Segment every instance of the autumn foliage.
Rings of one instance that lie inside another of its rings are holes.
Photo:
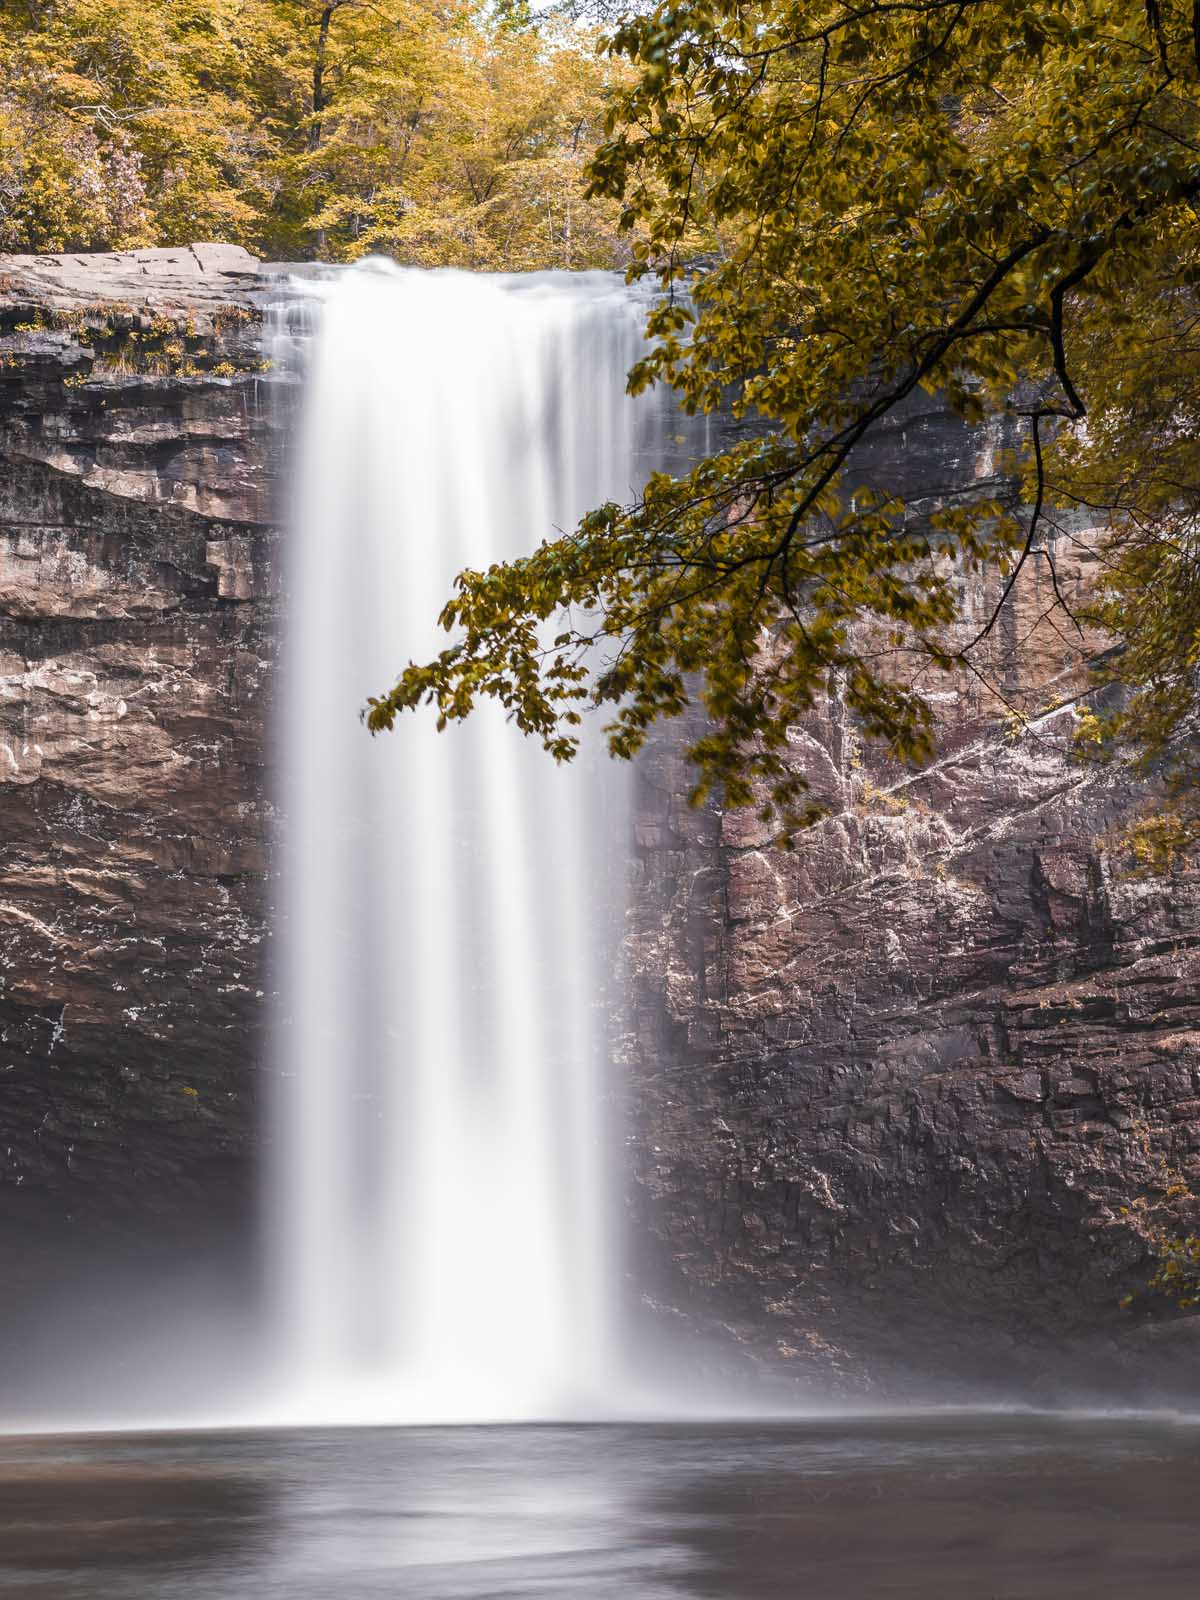
[[[516,566],[464,575],[443,616],[454,639],[435,661],[414,664],[370,708],[373,727],[428,699],[450,720],[492,695],[559,759],[572,755],[580,710],[605,707],[613,753],[632,756],[653,724],[699,699],[708,716],[692,751],[697,798],[756,804],[788,834],[807,809],[788,743],[804,711],[830,690],[897,758],[922,760],[932,753],[932,695],[953,675],[978,673],[981,647],[1016,587],[1036,566],[1059,592],[1059,624],[1075,639],[1089,620],[1115,641],[1101,672],[1121,688],[1094,712],[1092,743],[1123,742],[1149,764],[1186,761],[1196,725],[1200,638],[1200,212],[1200,8],[1175,0],[668,0],[617,24],[608,48],[629,70],[591,168],[592,194],[620,204],[637,274],[656,278],[663,292],[650,319],[655,347],[634,373],[635,386],[666,379],[696,413],[725,408],[765,425],[680,478],[653,478],[637,506],[609,506]],[[1004,468],[1020,492],[1001,501],[993,479],[947,483],[937,504],[908,505],[873,437],[924,392],[1014,445]],[[1087,620],[1071,614],[1056,585],[1055,544],[1084,528],[1108,530],[1102,587]],[[995,597],[975,629],[962,629],[966,589]],[[567,624],[548,636],[540,621],[556,615]]]
[[[434,661],[411,663],[369,708],[374,730],[426,701],[450,722],[491,696],[559,759],[573,755],[581,712],[601,708],[614,754],[633,756],[656,721],[703,704],[694,798],[758,804],[787,837],[808,808],[788,747],[797,720],[830,690],[899,760],[932,753],[931,692],[951,674],[979,672],[978,651],[1024,573],[1054,571],[1056,539],[1107,529],[1090,615],[1057,619],[1081,638],[1085,621],[1114,642],[1097,671],[1111,689],[1079,717],[1086,751],[1132,750],[1141,763],[1193,779],[1200,645],[1200,12],[1192,0],[672,0],[615,15],[603,42],[552,8],[533,15],[523,0],[0,0],[0,249],[96,249],[221,237],[275,258],[343,260],[382,251],[405,263],[508,270],[621,265],[658,282],[649,353],[631,377],[635,388],[665,379],[694,413],[726,408],[754,425],[683,478],[654,477],[635,506],[606,506],[523,561],[463,576],[443,615],[452,638]],[[1004,463],[1007,498],[986,480],[947,485],[937,504],[913,508],[869,451],[873,434],[924,391],[1015,446]],[[973,637],[962,634],[964,578],[996,598]],[[1200,821],[1184,819],[1163,843],[1200,835]]]
[[[619,69],[599,57],[587,30],[548,21],[534,29],[519,9],[480,8],[466,0],[49,0],[0,0],[0,250],[97,250],[220,238],[271,258],[344,260],[381,250],[411,264],[517,269],[621,265],[627,254],[616,235],[614,203],[583,199],[583,171]]]

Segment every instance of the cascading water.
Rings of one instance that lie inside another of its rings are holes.
[[[324,1420],[490,1419],[600,1414],[617,1402],[614,1182],[619,1135],[607,1106],[606,998],[614,901],[623,885],[623,774],[595,750],[562,769],[488,707],[442,736],[422,713],[373,741],[358,718],[367,696],[446,642],[435,621],[457,571],[521,554],[607,498],[627,499],[654,458],[652,406],[624,394],[645,311],[608,275],[551,275],[512,279],[406,271],[370,262],[326,284],[309,363],[291,523],[283,753],[287,824],[282,897],[281,1012],[271,1203],[286,1386],[299,1417]]]

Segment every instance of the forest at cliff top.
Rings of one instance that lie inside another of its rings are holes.
[[[346,260],[381,251],[414,265],[520,270],[621,265],[615,205],[583,199],[582,169],[595,144],[616,65],[597,56],[594,35],[564,20],[530,23],[525,6],[482,7],[468,0],[105,0],[43,5],[30,0],[0,0],[0,249],[26,252],[89,251],[222,239],[269,258]]]

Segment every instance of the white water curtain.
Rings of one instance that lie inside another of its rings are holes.
[[[393,734],[371,739],[358,718],[367,696],[448,641],[434,623],[457,571],[524,553],[607,498],[628,499],[655,453],[651,407],[627,399],[624,379],[640,348],[643,308],[608,274],[494,278],[369,264],[339,274],[325,290],[308,367],[289,533],[281,801],[284,812],[271,1223],[282,1334],[280,1376],[303,1420],[450,1420],[602,1415],[619,1403],[613,1317],[617,1301],[619,1128],[613,1115],[608,1049],[613,924],[624,878],[626,774],[594,748],[563,769],[487,705],[468,724],[437,734],[431,713],[405,716]]]

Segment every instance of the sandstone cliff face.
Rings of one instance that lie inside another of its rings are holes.
[[[167,1207],[244,1183],[263,1016],[267,802],[264,786],[265,719],[274,645],[272,435],[261,346],[262,307],[271,284],[248,255],[224,246],[110,256],[0,259],[0,1150],[6,1218],[85,1215],[97,1206]]]
[[[1200,1165],[1200,879],[1191,871],[1143,881],[1118,835],[1157,800],[1152,788],[1072,759],[1073,701],[1088,684],[1080,663],[1088,645],[1054,603],[1051,560],[1068,604],[1086,589],[1096,562],[1093,531],[1066,527],[1024,573],[1012,603],[975,657],[981,674],[938,684],[939,758],[920,774],[892,769],[862,743],[834,697],[795,734],[795,762],[832,813],[784,853],[751,813],[697,813],[687,808],[678,734],[665,736],[641,771],[640,878],[629,951],[638,1001],[633,1076],[637,1216],[658,1245],[658,1296],[724,1327],[771,1367],[803,1373],[830,1363],[854,1386],[885,1357],[892,1368],[1008,1379],[1042,1374],[1056,1396],[1070,1366],[1081,1384],[1127,1380],[1144,1360],[1135,1332],[1141,1308],[1121,1309],[1119,1298],[1145,1288],[1149,1233],[1194,1224]],[[990,473],[992,450],[940,417],[914,415],[887,444],[910,497]],[[984,627],[997,595],[967,591],[963,643]]]

